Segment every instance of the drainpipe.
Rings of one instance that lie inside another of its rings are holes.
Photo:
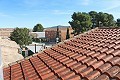
[[[0,80],[3,80],[3,66],[2,59],[1,54],[2,56],[1,51],[1,46],[0,49]]]

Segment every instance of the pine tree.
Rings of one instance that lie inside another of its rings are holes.
[[[57,44],[60,40],[59,37],[60,39],[59,34],[59,27],[57,26],[56,38],[56,42]]]
[[[117,19],[117,26],[120,27],[120,19]]]
[[[69,39],[70,38],[69,29],[70,28],[67,28],[66,39]]]
[[[11,33],[10,38],[10,39],[14,41],[21,46],[26,45],[28,45],[32,43],[32,39],[29,35],[29,31],[30,33],[29,29],[25,28],[17,28],[19,27],[15,28],[13,32]]]
[[[40,24],[38,24],[34,26],[33,31],[34,32],[42,32],[44,29],[42,25]]]
[[[59,38],[59,27],[57,25],[57,31],[56,38]]]

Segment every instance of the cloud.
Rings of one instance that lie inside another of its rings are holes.
[[[115,20],[119,18],[120,18],[120,13],[119,12],[115,12],[109,11],[109,13],[113,15]]]
[[[62,10],[53,10],[52,12],[53,14],[62,15],[68,15],[72,13],[74,12],[71,10],[66,10],[68,11]]]
[[[23,0],[23,4],[30,7],[38,6],[42,1],[40,0]]]
[[[109,11],[120,7],[120,0],[110,0],[112,1],[107,1],[107,5],[106,3],[107,7],[104,9],[100,11]]]
[[[9,17],[9,15],[2,13],[0,13],[0,17]]]
[[[85,6],[89,5],[90,0],[83,0],[82,3],[82,5],[86,5]]]
[[[102,10],[103,11],[107,11],[120,7],[120,3],[119,5],[113,5],[109,7]]]

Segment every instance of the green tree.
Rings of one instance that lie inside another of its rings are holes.
[[[114,18],[112,14],[108,14],[108,26],[107,24],[108,27],[115,26],[115,23]]]
[[[32,39],[29,35],[29,29],[25,28],[20,28],[16,27],[18,28],[14,29],[15,30],[11,33],[10,38],[10,39],[14,41],[21,46],[26,45],[28,45],[32,43]]]
[[[75,35],[88,30],[91,29],[92,22],[91,21],[91,16],[87,13],[81,12],[83,13],[79,12],[76,12],[78,13],[74,12],[72,16],[72,21],[69,21],[69,23],[74,31],[74,33]]]
[[[114,18],[112,14],[105,13],[101,12],[99,12],[97,16],[97,26],[101,27],[103,26],[110,27],[114,25]],[[100,25],[101,25],[102,26],[100,26]]]
[[[117,19],[117,23],[116,21],[117,24],[117,27],[120,27],[120,19]]]
[[[69,21],[69,23],[74,31],[74,33],[73,31],[74,35],[76,35],[80,33],[88,30],[92,28],[99,27],[104,27],[102,26],[109,27],[113,27],[114,26],[115,28],[116,24],[115,26],[115,21],[113,15],[111,14],[101,12],[91,11],[89,13],[79,12],[74,12],[72,16],[72,21]]]
[[[57,26],[56,37],[56,41],[57,43],[61,41],[61,37],[59,35],[59,26]]]
[[[89,14],[92,18],[96,18],[98,13],[95,11],[90,11]]]
[[[40,24],[38,24],[34,26],[33,31],[34,32],[42,32],[44,29],[42,25]]]
[[[89,14],[90,15],[92,19],[91,20],[92,24],[92,28],[98,27],[97,26],[97,17],[98,13],[95,11],[90,11]]]
[[[56,38],[59,38],[59,27],[57,26]]]
[[[95,27],[107,26],[108,27],[114,26],[115,24],[114,18],[112,14],[105,13],[101,12],[97,13],[96,11],[90,11],[89,14],[92,18],[92,23],[96,24],[95,25]]]
[[[70,38],[69,29],[70,28],[67,28],[66,39],[69,39]]]

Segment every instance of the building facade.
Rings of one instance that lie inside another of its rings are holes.
[[[14,28],[0,28],[0,38],[8,39],[10,36],[11,32],[13,32]]]
[[[45,32],[30,32],[30,35],[34,37],[35,38],[45,38]]]
[[[53,27],[55,28],[46,28],[45,31],[45,37],[51,42],[55,42],[56,41],[57,27]],[[65,26],[61,27],[60,25],[59,30],[59,40],[61,41],[66,40],[67,27],[68,29],[69,27],[69,30],[70,38],[74,36],[71,34],[73,31],[73,30],[70,26],[64,27]]]

